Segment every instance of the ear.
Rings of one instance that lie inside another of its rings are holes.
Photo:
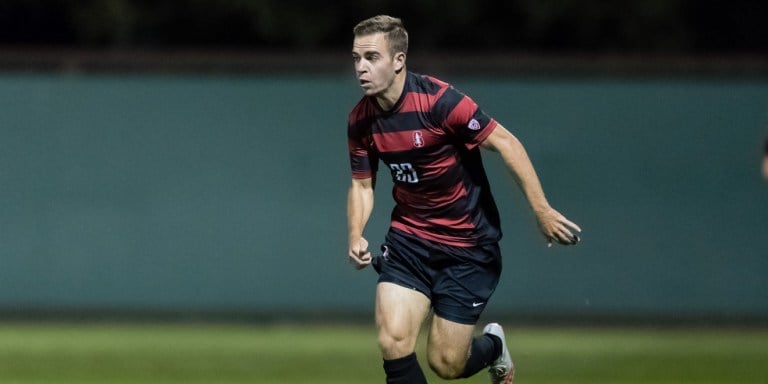
[[[403,52],[398,52],[394,55],[394,59],[395,71],[396,73],[400,73],[405,67],[406,58],[406,54]]]

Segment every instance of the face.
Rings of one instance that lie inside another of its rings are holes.
[[[352,54],[356,73],[360,85],[366,96],[376,96],[384,94],[394,82],[397,73],[401,71],[404,65],[404,55],[398,52],[394,57],[390,54],[388,41],[384,33],[376,33],[368,35],[355,37],[353,44]]]

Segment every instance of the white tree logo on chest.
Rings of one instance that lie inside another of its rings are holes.
[[[414,131],[413,134],[413,139],[414,147],[419,148],[423,147],[425,144],[424,140],[423,135],[420,131]]]

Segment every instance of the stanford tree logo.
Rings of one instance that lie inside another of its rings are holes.
[[[425,145],[423,137],[423,134],[419,131],[414,131],[413,135],[413,139],[414,145],[416,148],[420,148],[424,146]]]

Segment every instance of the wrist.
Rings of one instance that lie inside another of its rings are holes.
[[[531,207],[535,214],[540,215],[540,214],[544,214],[550,211],[551,210],[551,206],[545,201],[534,204],[531,204]]]
[[[348,240],[349,244],[352,244],[359,241],[362,237],[362,235],[360,234],[351,234],[348,236]]]

